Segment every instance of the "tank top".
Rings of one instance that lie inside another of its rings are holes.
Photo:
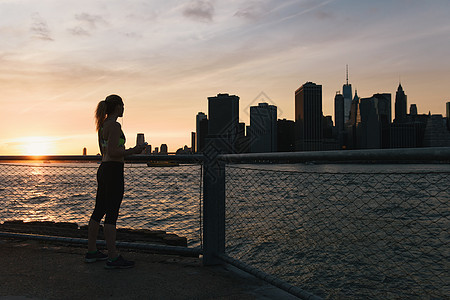
[[[100,132],[100,143],[103,148],[106,148],[108,145],[108,140],[103,138],[103,127],[101,127]],[[124,146],[126,141],[125,135],[124,134],[122,130],[121,131],[121,135],[119,139],[119,146]]]

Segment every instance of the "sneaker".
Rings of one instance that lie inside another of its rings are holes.
[[[120,255],[113,261],[109,259],[108,259],[106,263],[105,268],[110,269],[118,269],[129,268],[134,267],[134,261],[129,261],[125,259]]]
[[[108,257],[107,255],[98,250],[97,251],[93,253],[88,252],[85,256],[85,262],[88,263],[92,263],[98,261],[103,261],[107,259]]]

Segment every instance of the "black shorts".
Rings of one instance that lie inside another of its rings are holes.
[[[118,217],[120,207],[124,193],[124,164],[120,162],[102,162],[98,169],[97,176],[98,187],[96,197],[95,209],[91,217],[94,221],[100,222],[102,218],[106,215],[104,223],[115,225]]]

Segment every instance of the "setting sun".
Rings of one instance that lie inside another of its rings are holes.
[[[171,153],[191,144],[192,132],[196,131],[196,116],[199,112],[208,113],[208,98],[223,92],[239,96],[239,122],[250,125],[250,107],[262,102],[277,106],[277,118],[295,121],[294,92],[304,83],[310,81],[322,86],[322,113],[336,123],[334,98],[347,79],[360,98],[369,98],[376,94],[391,94],[391,114],[395,111],[395,94],[400,81],[407,95],[407,107],[415,103],[418,114],[445,114],[449,99],[450,63],[448,57],[450,46],[450,28],[448,20],[450,0],[423,1],[324,1],[305,0],[223,1],[213,0],[167,1],[86,1],[64,1],[64,9],[58,9],[63,1],[0,1],[0,11],[7,17],[0,18],[0,80],[1,84],[0,155],[50,154],[59,155],[81,155],[85,147],[90,155],[98,154],[99,149],[93,117],[97,104],[111,94],[120,94],[125,104],[125,114],[120,122],[128,141],[126,147],[132,147],[138,133],[144,133],[152,149],[166,143]],[[37,137],[26,141],[26,136]]]
[[[55,151],[54,139],[49,137],[26,137],[28,138],[23,138],[21,143],[22,153],[24,155],[49,155],[54,153]]]

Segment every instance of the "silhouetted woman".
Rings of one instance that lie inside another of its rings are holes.
[[[124,157],[131,154],[141,153],[145,146],[141,145],[125,150],[125,137],[121,129],[121,125],[117,122],[117,118],[123,116],[124,109],[124,105],[120,96],[116,95],[110,95],[104,100],[99,102],[95,115],[99,146],[102,156],[102,161],[97,173],[97,178],[98,186],[94,211],[91,216],[89,223],[88,238],[88,252],[85,258],[85,262],[93,262],[101,260],[107,260],[106,264],[106,268],[128,268],[134,266],[134,262],[126,260],[117,252],[116,245],[116,223],[124,192]],[[96,246],[97,238],[101,219],[105,216],[104,227],[104,234],[108,251],[108,256],[99,251]]]

